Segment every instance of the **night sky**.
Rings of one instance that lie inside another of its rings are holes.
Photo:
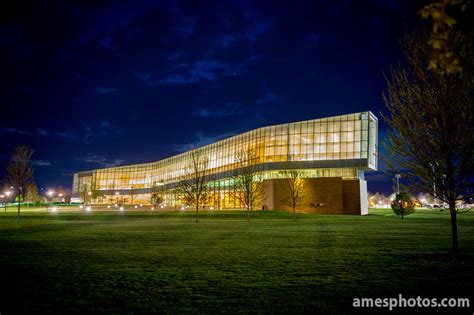
[[[381,71],[403,59],[399,41],[404,31],[428,23],[420,19],[417,12],[427,1],[269,1],[243,2],[225,1],[125,1],[2,1],[0,5],[1,106],[0,119],[0,174],[2,178],[10,152],[15,145],[27,144],[34,148],[35,179],[39,187],[72,187],[72,172],[104,167],[154,161],[236,134],[263,126],[369,110],[373,111],[381,122],[380,112],[384,110],[381,94],[385,84]],[[381,172],[366,174],[370,191],[389,192],[392,181]],[[379,132],[382,141],[386,127],[382,122]]]

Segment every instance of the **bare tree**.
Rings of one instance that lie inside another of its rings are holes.
[[[157,207],[161,205],[164,201],[164,198],[160,195],[162,194],[156,193],[152,193],[151,196],[150,200],[151,204],[153,207]]]
[[[240,203],[244,205],[247,211],[247,221],[250,221],[250,213],[257,203],[263,200],[265,193],[265,189],[263,184],[255,169],[251,167],[258,163],[258,157],[254,149],[250,149],[238,151],[235,158],[237,163],[236,168],[233,172],[232,177],[234,181],[234,190],[236,191],[230,193],[234,198],[240,201]]]
[[[281,197],[282,202],[286,205],[292,208],[293,212],[293,218],[296,222],[296,208],[300,206],[304,203],[306,191],[306,188],[303,181],[301,172],[296,170],[292,170],[287,172],[286,171],[285,188],[284,193]]]
[[[21,200],[23,200],[23,190],[28,184],[32,183],[33,177],[34,169],[30,160],[34,152],[35,151],[28,146],[24,145],[21,145],[14,148],[7,166],[7,173],[5,181],[8,185],[12,186],[17,190],[18,194],[18,213],[17,218],[19,224],[20,222],[20,208]]]
[[[40,198],[36,184],[32,182],[31,182],[26,185],[25,200],[26,201],[30,203],[33,203],[34,206],[38,204],[40,202]]]
[[[132,185],[129,193],[130,197],[130,203],[133,204],[135,199],[136,199],[137,195],[136,185]]]
[[[463,71],[442,76],[438,72],[427,70],[431,57],[431,49],[427,43],[429,35],[425,32],[417,32],[405,37],[403,44],[407,61],[406,65],[391,70],[386,77],[388,88],[383,97],[389,114],[384,117],[390,128],[386,145],[388,153],[387,164],[393,172],[401,173],[410,185],[412,191],[428,191],[432,196],[448,204],[451,217],[452,237],[452,253],[459,254],[459,243],[456,204],[473,184],[472,180],[474,172],[474,103],[472,89],[474,81],[472,57],[473,53],[472,48],[473,43],[472,34],[463,34],[450,32],[447,41],[450,50],[455,52]]]
[[[153,182],[153,184],[151,188],[150,201],[151,205],[154,207],[160,206],[164,201],[163,195],[164,191],[163,186],[164,185]]]
[[[87,184],[83,184],[81,188],[80,194],[83,202],[83,212],[88,204],[90,197],[92,193],[89,189],[89,187]]]
[[[196,211],[195,221],[199,223],[199,209],[204,206],[209,197],[208,185],[212,178],[208,168],[209,164],[208,156],[203,155],[201,151],[196,150],[191,152],[189,161],[184,168],[184,173],[176,188],[178,194],[181,195],[186,205],[194,207]]]

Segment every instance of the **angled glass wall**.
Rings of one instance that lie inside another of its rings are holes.
[[[156,162],[101,169],[74,174],[73,191],[77,195],[85,184],[91,189],[103,191],[106,195],[111,194],[115,191],[134,190],[142,191],[148,188],[176,183],[184,173],[193,151],[199,150],[201,155],[205,155],[209,161],[209,171],[213,174],[225,174],[240,166],[236,158],[238,152],[251,150],[256,156],[254,163],[265,166],[268,171],[265,177],[270,179],[274,171],[294,168],[315,170],[307,174],[319,174],[319,177],[337,177],[356,178],[360,177],[361,171],[377,169],[377,136],[378,120],[370,111],[339,116],[271,126],[257,129]]]

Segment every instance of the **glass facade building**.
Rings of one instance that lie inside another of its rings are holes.
[[[183,153],[156,162],[99,169],[74,174],[73,185],[73,196],[79,197],[82,190],[94,191],[95,203],[107,203],[116,202],[119,195],[124,203],[136,202],[143,203],[150,202],[151,193],[159,189],[166,192],[165,203],[172,205],[179,204],[179,198],[173,195],[173,189],[182,177],[189,162],[193,151],[197,151],[208,160],[208,173],[213,175],[213,181],[210,186],[218,193],[214,207],[219,208],[236,208],[241,207],[233,200],[225,200],[230,198],[226,191],[232,190],[231,172],[240,166],[236,158],[239,152],[251,150],[255,157],[252,164],[264,180],[284,177],[287,170],[299,169],[307,178],[338,177],[345,179],[364,179],[364,171],[377,170],[377,147],[378,121],[375,115],[368,111],[358,113],[264,127],[253,130]]]

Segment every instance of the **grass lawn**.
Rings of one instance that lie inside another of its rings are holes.
[[[314,311],[353,312],[352,301],[353,297],[393,297],[400,293],[407,297],[471,297],[471,308],[467,313],[472,315],[474,299],[474,212],[458,215],[462,255],[458,258],[450,258],[450,228],[449,213],[436,210],[420,210],[402,220],[389,210],[370,210],[368,216],[339,216],[300,214],[295,223],[290,212],[258,211],[252,214],[252,222],[246,223],[244,211],[202,211],[201,223],[194,223],[193,213],[130,211],[123,213],[94,209],[91,214],[61,209],[54,215],[38,210],[23,211],[21,227],[16,226],[16,211],[12,207],[5,215],[0,208],[0,284],[5,292],[0,297],[0,313],[19,312],[190,312],[265,312],[294,313]]]

